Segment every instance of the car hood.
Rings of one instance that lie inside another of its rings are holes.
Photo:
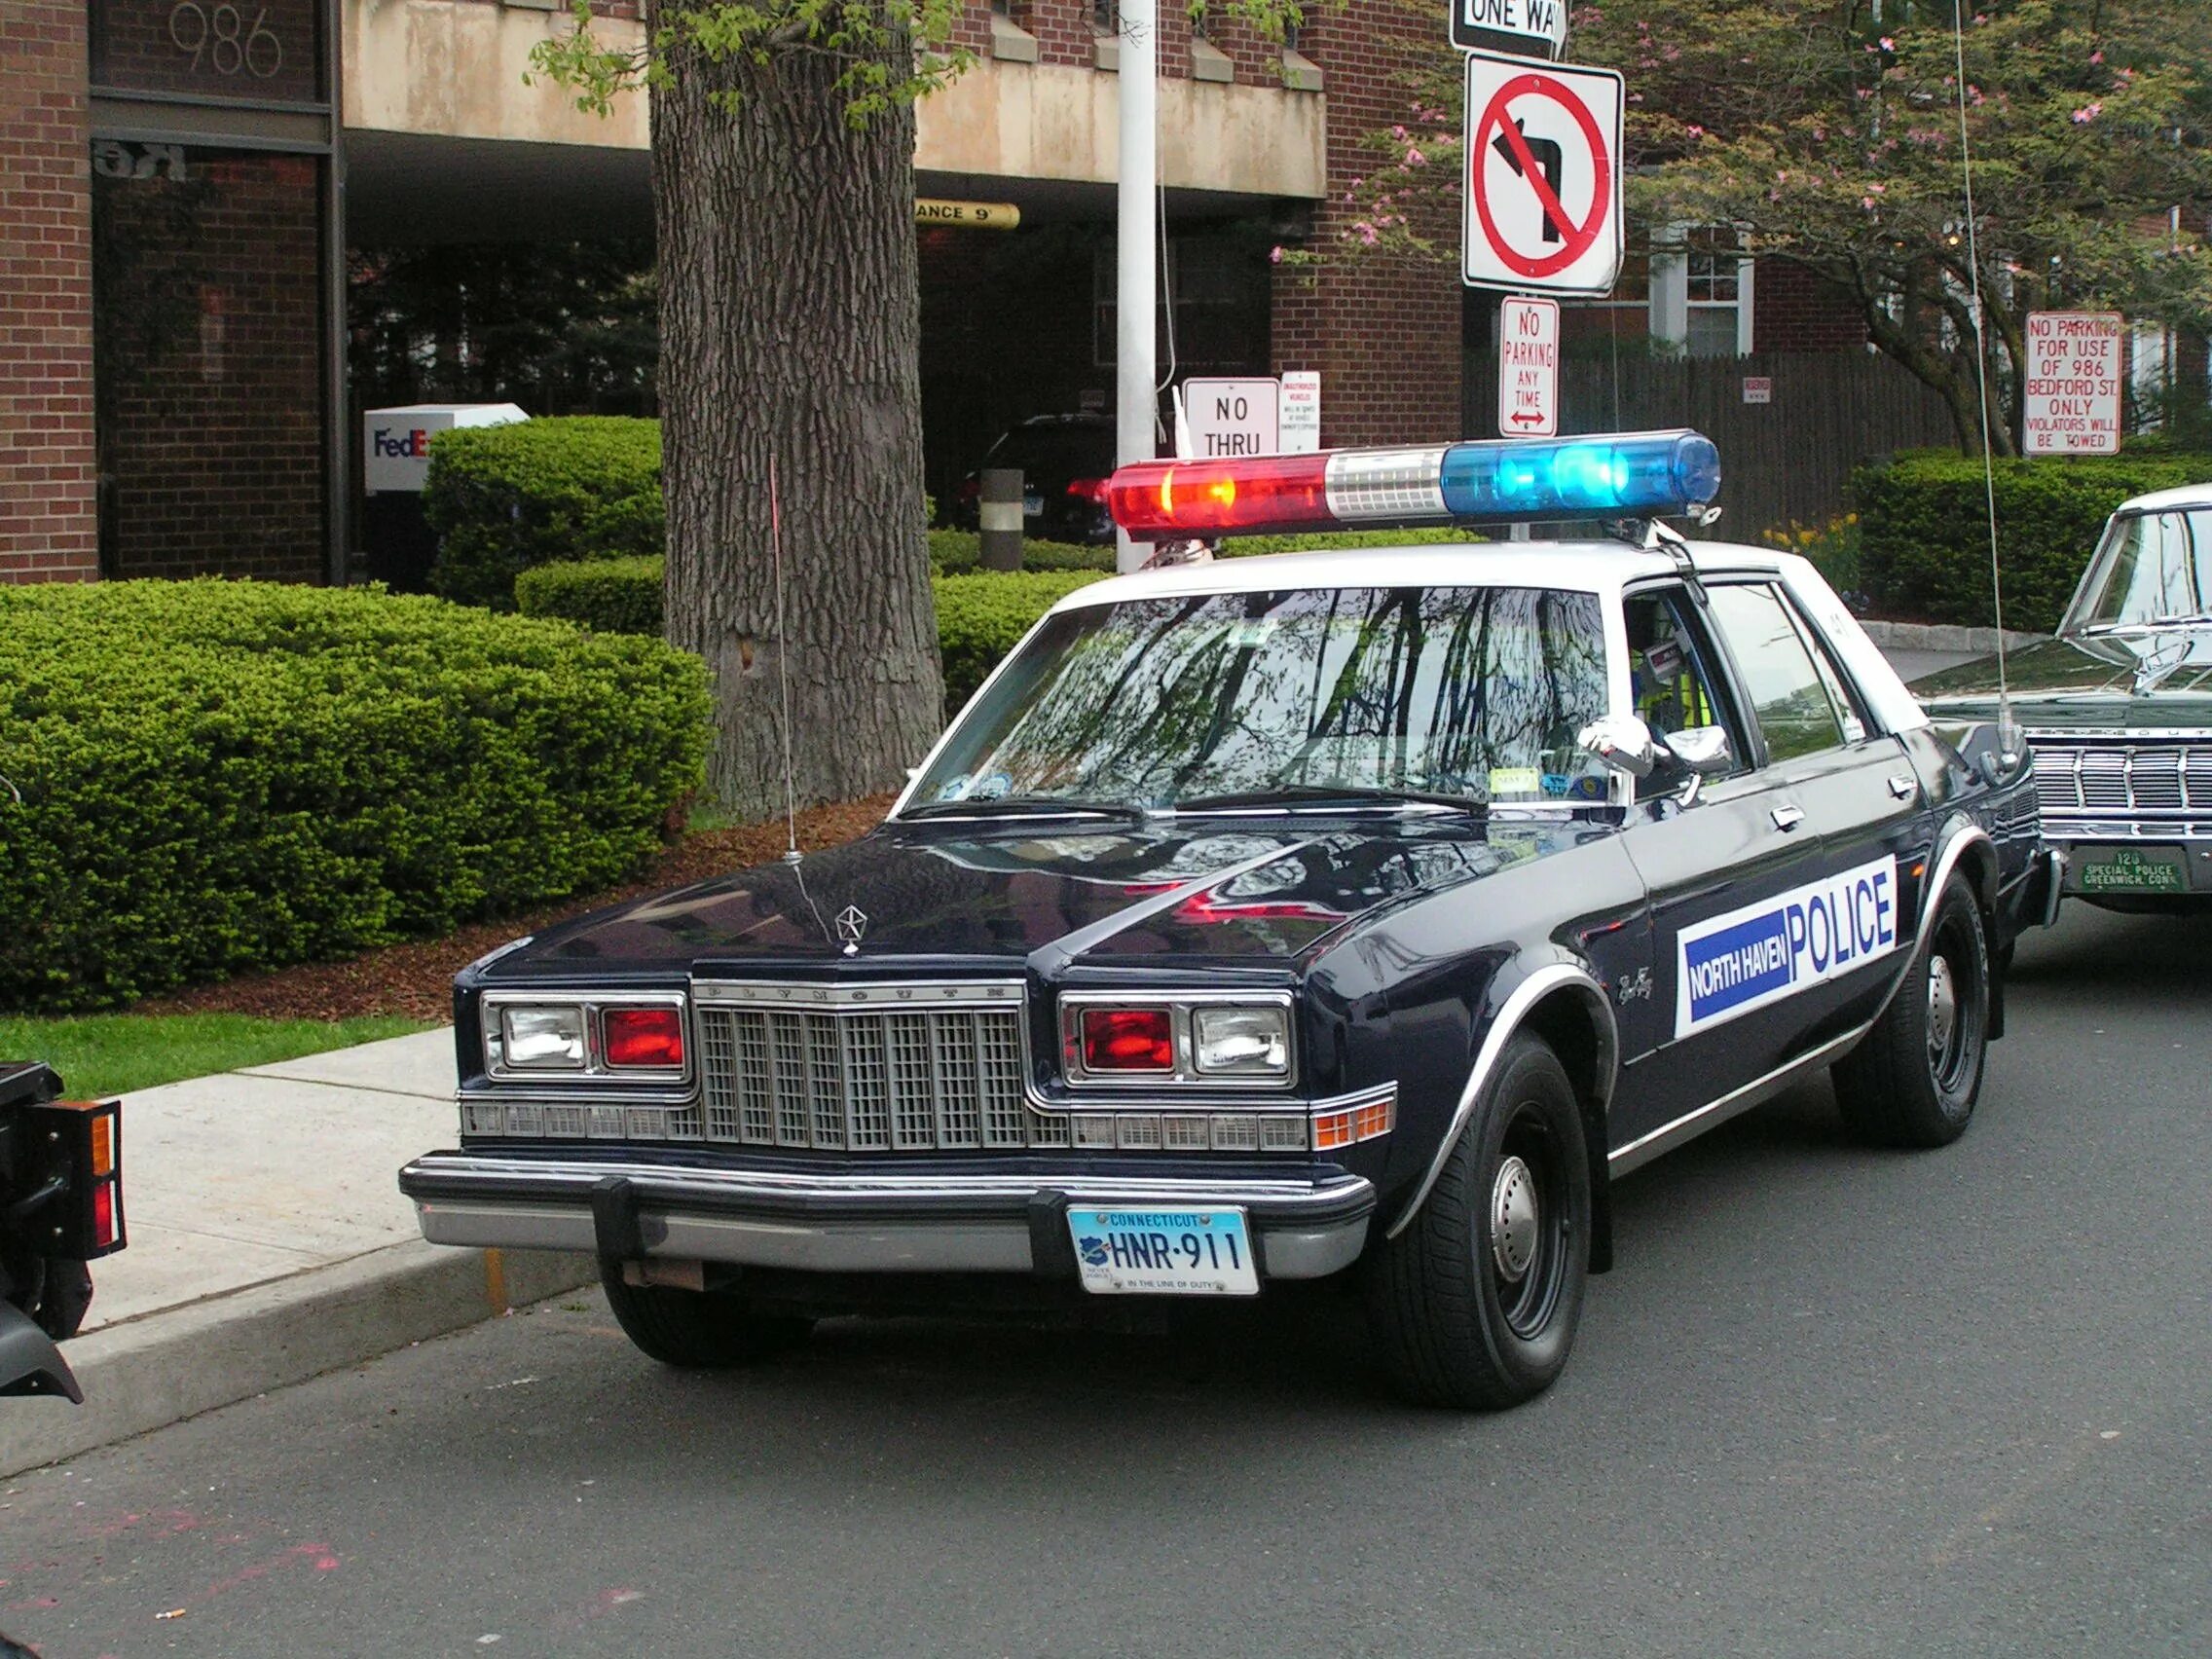
[[[2006,676],[2017,719],[2029,729],[2212,726],[2212,626],[2154,628],[2110,634],[2061,636],[2008,654]],[[1998,659],[1989,656],[1914,681],[1909,687],[1933,715],[1988,715],[1994,711],[1999,687]]]
[[[664,967],[743,973],[749,965],[847,962],[843,935],[860,935],[850,971],[951,959],[1041,957],[1040,967],[1075,961],[1211,961],[1258,968],[1293,964],[1361,918],[1419,894],[1474,880],[1607,830],[1602,824],[1565,819],[1505,824],[1459,818],[1168,820],[1134,828],[972,831],[947,826],[884,826],[853,842],[790,863],[773,863],[589,915],[547,932],[488,969],[489,981],[571,977],[583,966],[636,971]]]

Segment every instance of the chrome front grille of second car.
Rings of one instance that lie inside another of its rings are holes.
[[[2212,742],[2130,741],[2122,739],[2070,740],[2032,734],[2040,806],[2046,816],[2057,819],[2212,816]]]
[[[706,1141],[839,1151],[1007,1150],[1069,1145],[1067,1121],[1031,1112],[1024,1101],[1021,987],[999,984],[838,987],[701,983],[695,1006]]]

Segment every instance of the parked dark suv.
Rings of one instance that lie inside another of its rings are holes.
[[[1024,474],[1024,535],[1032,538],[1080,543],[1105,543],[1114,540],[1114,523],[1106,507],[1106,482],[1115,465],[1115,423],[1106,414],[1066,414],[1032,417],[1010,429],[993,444],[978,467],[961,479],[947,517],[956,528],[976,529],[979,522],[980,473],[985,468],[1016,468]]]

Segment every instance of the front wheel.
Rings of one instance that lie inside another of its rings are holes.
[[[1939,898],[1927,950],[1914,961],[1887,1010],[1860,1045],[1832,1069],[1838,1104],[1847,1126],[1862,1140],[1879,1145],[1929,1149],[1955,1141],[1971,1123],[1985,1071],[1992,983],[1985,929],[1978,903],[1966,880],[1953,876]]]
[[[1572,1346],[1586,1288],[1592,1207],[1591,1181],[1579,1106],[1565,1071],[1549,1047],[1530,1035],[1515,1036],[1422,1207],[1401,1235],[1381,1244],[1368,1265],[1368,1307],[1387,1369],[1404,1392],[1419,1402],[1467,1409],[1501,1409],[1531,1398],[1557,1380]]]
[[[739,1298],[719,1292],[627,1283],[621,1262],[604,1258],[600,1264],[602,1285],[620,1328],[644,1353],[665,1364],[684,1369],[721,1369],[767,1359],[802,1342],[813,1324],[802,1316],[763,1314]]]

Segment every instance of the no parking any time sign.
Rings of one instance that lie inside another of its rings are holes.
[[[1466,55],[1467,198],[1463,233],[1463,279],[1468,285],[1558,294],[1602,295],[1610,291],[1619,272],[1623,248],[1620,154],[1625,83],[1614,71],[1565,65],[1534,66],[1527,59],[1473,52]]]

